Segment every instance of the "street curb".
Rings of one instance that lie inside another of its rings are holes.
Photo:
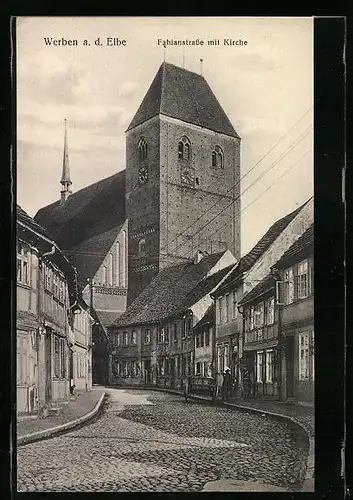
[[[269,410],[262,410],[257,408],[234,404],[235,403],[217,402],[217,406],[220,406],[231,409],[233,408],[248,412],[249,413],[262,414],[281,420],[289,421],[296,426],[298,426],[304,433],[307,440],[308,448],[308,454],[306,462],[305,473],[301,471],[300,475],[303,482],[302,491],[314,492],[314,468],[315,456],[314,452],[315,446],[315,440],[309,436],[308,432],[305,426],[290,416],[268,411]],[[154,387],[144,389],[148,390],[154,390],[180,395],[184,394],[180,391],[164,388]],[[204,396],[196,395],[190,395],[189,398],[212,403],[212,400]]]
[[[53,436],[64,431],[69,430],[93,418],[97,414],[100,409],[104,399],[106,395],[106,392],[103,392],[99,400],[91,411],[84,415],[74,420],[58,426],[33,433],[18,437],[17,440],[17,445],[19,446],[31,443],[40,440],[48,438]]]

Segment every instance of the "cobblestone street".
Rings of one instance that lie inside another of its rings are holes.
[[[300,490],[299,471],[306,459],[305,444],[288,425],[266,417],[193,402],[185,403],[180,396],[151,391],[106,389],[108,396],[103,413],[90,424],[57,437],[18,447],[18,491],[201,491],[207,482],[223,479],[260,482],[292,491]]]

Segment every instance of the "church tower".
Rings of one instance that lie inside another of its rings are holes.
[[[163,62],[126,132],[126,213],[128,220],[128,304],[143,290],[161,269],[192,258],[198,250],[209,253],[215,253],[230,249],[236,258],[240,259],[240,139],[211,89],[203,76],[168,63]]]
[[[72,193],[70,189],[72,182],[70,178],[69,159],[68,152],[67,129],[67,122],[65,118],[64,123],[64,145],[63,160],[62,175],[60,183],[61,183],[62,187],[60,194],[61,194],[60,200],[60,204],[63,204]]]

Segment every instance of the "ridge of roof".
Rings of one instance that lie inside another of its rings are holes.
[[[35,220],[46,229],[63,249],[69,249],[94,236],[119,226],[125,221],[125,189],[126,171],[124,170],[119,172],[86,187],[72,194],[62,205],[57,201],[39,210],[35,216]],[[107,216],[102,218],[102,212]]]
[[[151,118],[160,114],[174,118],[212,130],[230,136],[239,138],[227,115],[218,101],[211,88],[203,76],[170,63],[163,62],[160,66],[138,109],[128,127],[127,132]]]
[[[238,264],[233,271],[219,287],[216,292],[221,292],[225,290],[239,279],[243,273],[249,270],[252,266],[264,253],[297,215],[312,198],[311,196],[307,201],[291,212],[282,217],[273,223],[267,231],[247,254],[240,259]]]
[[[191,260],[161,270],[158,274],[151,282],[132,303],[124,313],[111,324],[112,327],[157,322],[190,307],[192,300],[199,300],[199,294],[209,288],[213,289],[216,284],[217,279],[221,279],[229,269],[224,269],[208,277],[207,276],[208,271],[214,266],[224,252],[207,255],[201,261],[196,264]]]

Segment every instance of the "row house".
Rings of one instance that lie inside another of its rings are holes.
[[[226,367],[230,369],[232,377],[236,382],[237,390],[240,396],[244,392],[243,381],[243,372],[247,374],[245,364],[243,344],[243,319],[239,311],[239,304],[246,295],[269,274],[269,270],[289,247],[302,235],[313,222],[313,197],[292,212],[275,222],[253,248],[244,256],[240,260],[233,270],[212,295],[215,301],[215,355],[217,372],[223,373]]]
[[[43,409],[57,406],[69,398],[70,390],[70,383],[80,386],[79,378],[85,381],[80,385],[86,388],[91,386],[89,368],[90,352],[88,340],[90,336],[91,318],[83,301],[79,304],[79,297],[75,270],[46,231],[18,206],[17,213],[17,323],[16,339],[17,359],[17,413],[41,413]],[[85,358],[85,367],[77,377],[77,353]],[[79,323],[77,313],[81,309],[85,310]]]
[[[214,334],[215,306],[213,302],[209,307],[202,318],[194,328],[194,377],[193,384],[196,391],[201,393],[208,391],[209,387],[210,379],[214,374],[215,370],[214,369],[215,362],[214,357],[214,348],[215,338]]]
[[[302,402],[313,403],[314,397],[315,372],[314,365],[315,354],[314,343],[314,226],[312,225],[288,250],[276,264],[274,269],[279,279],[277,283],[277,299],[282,348],[281,355],[281,395],[282,399],[294,398]]]
[[[114,322],[109,328],[111,344],[111,383],[117,385],[153,385],[180,388],[185,377],[194,375],[195,368],[195,342],[194,333],[198,324],[212,304],[211,293],[233,268],[236,261],[230,250],[216,254],[207,255],[197,252],[194,259],[162,270],[151,283],[135,300],[123,315]]]
[[[243,319],[243,331],[244,391],[247,396],[272,398],[286,400],[294,399],[299,402],[313,403],[314,395],[314,313],[313,290],[313,241],[314,229],[312,224],[283,255],[271,269],[269,274],[240,301],[240,308]]]

